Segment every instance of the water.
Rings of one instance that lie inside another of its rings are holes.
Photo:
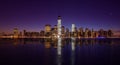
[[[75,39],[71,38],[73,39],[62,39],[62,41],[59,40],[61,44],[62,43],[60,50],[61,52],[62,53],[58,54],[58,48],[57,44],[59,43],[58,40],[54,40],[52,41],[48,39],[0,39],[0,65],[120,65],[120,39]]]

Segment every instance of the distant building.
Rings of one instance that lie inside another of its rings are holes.
[[[51,30],[51,25],[50,24],[46,24],[45,27],[45,32],[50,32]]]
[[[66,28],[65,37],[70,37],[70,33],[68,28]]]
[[[54,25],[54,30],[57,30],[57,25]]]
[[[70,31],[75,32],[75,24],[72,24],[72,30]]]
[[[76,26],[75,29],[73,36],[74,34],[74,37],[78,37],[78,31]]]
[[[98,31],[94,31],[94,36],[95,38],[99,37],[99,32]]]
[[[40,37],[44,37],[45,35],[45,33],[42,29],[40,32]]]
[[[104,31],[105,30],[101,29],[98,31],[99,35],[97,36],[101,37],[104,37]]]
[[[19,37],[19,33],[17,28],[14,28],[14,29],[13,33],[14,32],[13,36],[14,38],[18,38]]]
[[[83,28],[81,26],[78,31],[78,36],[79,38],[85,36],[83,35],[84,33]]]
[[[45,27],[45,37],[50,37],[51,35],[51,25],[50,24],[46,24]]]
[[[85,35],[84,33],[85,38],[88,38],[88,34],[89,30],[87,27],[85,30]]]
[[[91,38],[93,38],[95,33],[93,28],[92,27],[91,34]]]
[[[26,36],[26,30],[23,30],[23,35]]]
[[[76,24],[72,24],[71,31],[69,31],[69,29],[64,27],[63,25],[62,27],[61,20],[62,22],[61,16],[58,16],[57,21],[57,25],[54,25],[54,26],[52,29],[50,24],[46,24],[44,30],[42,30],[39,32],[37,32],[33,31],[29,32],[25,30],[22,32],[18,32],[20,31],[16,28],[14,28],[13,33],[14,34],[10,34],[0,33],[0,37],[3,38],[1,37],[6,38],[55,38],[64,37],[68,38],[69,37],[70,38],[71,37],[86,38],[90,38],[105,37],[107,38],[112,37],[120,37],[120,33],[117,32],[113,34],[113,31],[109,29],[109,30],[106,31],[106,30],[101,29],[97,31],[95,31],[92,29],[87,29],[89,28],[84,29],[81,27],[77,29],[78,28],[74,25]]]
[[[75,24],[72,24],[71,35],[71,37],[74,37],[75,29]]]
[[[61,28],[61,33],[62,37],[65,37],[65,27],[63,25]]]
[[[113,31],[109,29],[107,32],[108,36],[108,37],[112,37],[113,35]]]

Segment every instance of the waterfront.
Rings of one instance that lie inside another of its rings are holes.
[[[119,59],[120,57],[120,51],[119,53],[120,47],[120,38],[113,38],[115,39],[110,38],[106,38],[90,39],[62,39],[61,44],[62,42],[61,55],[58,55],[57,52],[57,48],[58,40],[45,39],[41,38],[43,39],[0,39],[0,65],[120,65]],[[73,46],[71,45],[74,44]],[[72,48],[73,47],[75,48]]]

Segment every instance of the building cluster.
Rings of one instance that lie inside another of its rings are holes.
[[[102,29],[101,29],[97,31],[96,31],[93,29],[85,28],[84,30],[82,27],[78,28],[74,25],[76,24],[72,24],[71,30],[69,30],[69,29],[64,27],[64,26],[61,25],[61,18],[62,17],[58,16],[58,25],[54,25],[53,29],[52,26],[50,24],[46,24],[44,28],[44,30],[42,30],[39,32],[29,32],[25,30],[22,32],[18,32],[20,31],[16,28],[15,27],[14,32],[12,36],[14,38],[57,38],[59,36],[63,38],[68,38],[72,37],[81,38],[92,38],[103,37],[107,37],[105,38],[110,37],[114,36],[113,35],[113,34],[112,30],[108,30],[106,31]]]
[[[113,33],[112,34],[112,30],[104,31],[106,30],[101,29],[98,31],[94,31],[92,28],[91,30],[87,28],[83,29],[82,27],[78,29],[75,27],[74,30],[70,31],[69,29],[64,27],[63,25],[61,28],[61,37],[66,38],[74,37],[83,38],[90,38],[105,37],[112,37]],[[20,38],[24,37],[27,38],[50,38],[57,37],[58,36],[57,25],[54,26],[54,28],[51,28],[51,25],[47,24],[46,26],[45,24],[45,30],[41,30],[40,32],[29,32],[25,30],[23,32],[19,32],[19,31],[16,27],[14,30],[13,37],[16,38]]]

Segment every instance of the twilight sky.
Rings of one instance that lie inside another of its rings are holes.
[[[107,29],[120,30],[120,4],[119,0],[115,1],[116,0],[36,0],[30,1],[32,0],[7,0],[9,1],[5,0],[4,1],[0,1],[0,32],[12,32],[14,27],[16,27],[21,31],[25,29],[29,31],[39,31],[42,29],[44,29],[45,24],[51,24],[52,26],[52,27],[57,24],[57,18],[59,15],[62,16],[62,25],[71,29],[71,25],[72,23],[76,24],[77,28],[80,27],[86,28],[87,27],[91,29],[91,28],[95,28],[93,29],[97,30],[101,28],[102,28],[106,30]]]

